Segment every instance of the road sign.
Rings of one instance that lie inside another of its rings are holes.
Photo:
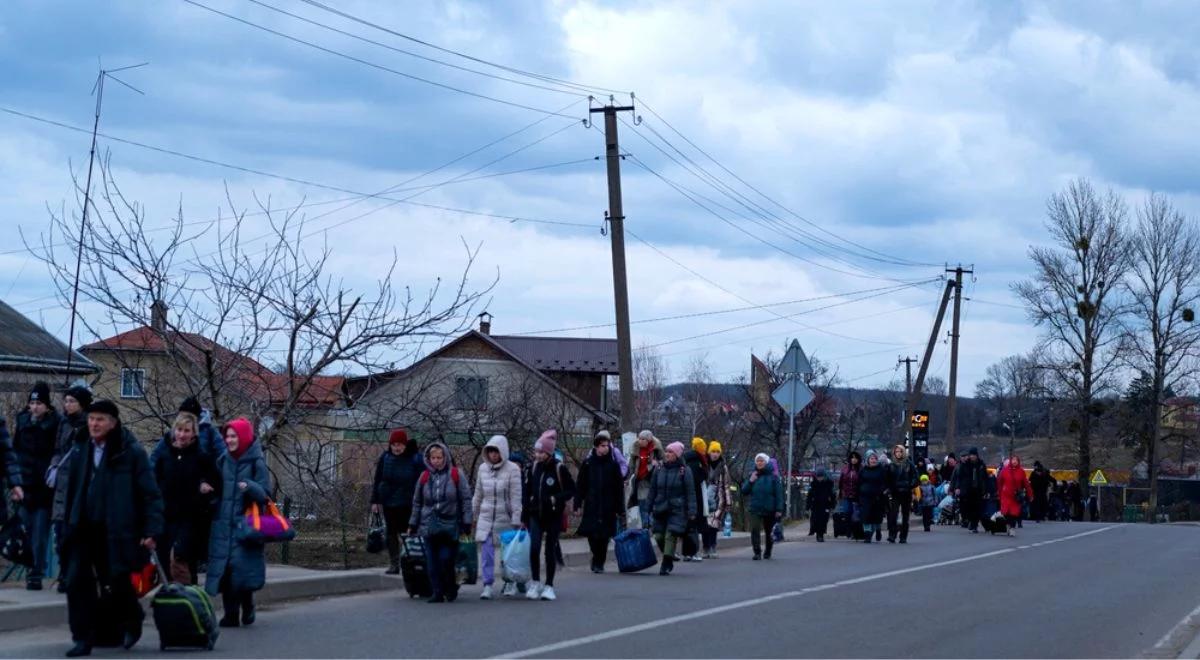
[[[1100,469],[1097,469],[1092,476],[1089,483],[1094,486],[1099,486],[1108,485],[1108,481],[1106,477]]]
[[[815,396],[811,389],[801,380],[797,378],[790,378],[773,391],[772,395],[776,402],[780,404],[789,415],[797,414],[812,402]]]
[[[793,339],[779,367],[779,372],[783,375],[797,375],[807,376],[812,374],[813,370],[808,359],[797,340]]]

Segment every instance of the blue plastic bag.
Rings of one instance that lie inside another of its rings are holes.
[[[506,581],[522,584],[531,580],[532,574],[530,559],[530,554],[532,542],[527,531],[523,530],[511,530],[500,534],[501,544],[502,578]]]

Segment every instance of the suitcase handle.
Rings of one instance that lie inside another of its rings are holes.
[[[149,553],[150,555],[150,561],[156,568],[160,580],[160,584],[166,586],[169,582],[168,578],[160,562],[156,552],[153,551]]]

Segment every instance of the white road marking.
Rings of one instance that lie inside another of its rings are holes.
[[[1198,636],[1187,649],[1179,649],[1185,644],[1196,634],[1195,628],[1200,627],[1200,606],[1198,606],[1163,636],[1143,657],[1157,658],[1196,657],[1192,652],[1200,638]]]
[[[1020,551],[1020,548],[1012,547],[969,556],[875,574],[736,602],[599,633],[500,655],[494,658],[521,658],[546,654],[673,625],[725,612],[752,607],[767,603],[796,597],[815,592],[852,585],[984,559]],[[1121,525],[1112,525],[1043,542],[1029,547],[1082,538],[1114,529]]]

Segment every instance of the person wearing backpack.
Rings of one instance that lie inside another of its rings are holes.
[[[553,586],[557,565],[555,553],[562,530],[562,521],[566,508],[566,503],[574,498],[576,489],[574,481],[566,467],[553,456],[557,441],[557,431],[547,429],[534,444],[534,462],[526,472],[523,492],[524,504],[522,511],[524,521],[530,532],[532,581],[529,585],[526,594],[528,600],[556,600],[556,595]],[[546,580],[541,584],[541,554],[544,547]]]
[[[764,453],[760,453],[755,456],[755,469],[742,486],[743,497],[749,498],[750,526],[754,560],[771,559],[774,541],[772,532],[775,524],[782,518],[785,508],[784,490],[780,479],[770,467],[770,457]],[[764,531],[767,540],[764,554],[760,537]]]
[[[400,536],[406,528],[412,513],[414,491],[425,466],[416,442],[410,440],[405,429],[399,428],[390,432],[388,448],[377,461],[370,500],[372,513],[382,515],[385,526],[386,545],[389,558],[389,565],[384,574],[395,575],[400,573]]]
[[[664,462],[652,474],[648,499],[653,523],[652,528],[656,542],[663,556],[659,575],[669,575],[673,572],[677,546],[682,545],[682,537],[687,531],[689,522],[698,508],[695,493],[692,470],[683,462],[684,446],[679,442],[672,442],[666,449]]]
[[[475,523],[475,539],[481,549],[483,588],[480,596],[482,600],[492,600],[495,575],[496,555],[501,546],[497,541],[500,534],[522,524],[522,480],[520,467],[510,460],[508,439],[502,435],[494,435],[484,447],[484,461],[479,465],[475,485],[472,507]],[[515,583],[505,580],[500,594],[506,597],[516,596],[518,587]]]
[[[470,533],[472,517],[471,507],[472,493],[466,479],[453,464],[448,447],[440,442],[433,442],[425,449],[424,458],[426,469],[419,477],[413,500],[413,510],[409,523],[409,535],[418,534],[424,539],[427,567],[432,593],[429,603],[454,602],[459,595],[455,565],[459,548],[458,536]]]

